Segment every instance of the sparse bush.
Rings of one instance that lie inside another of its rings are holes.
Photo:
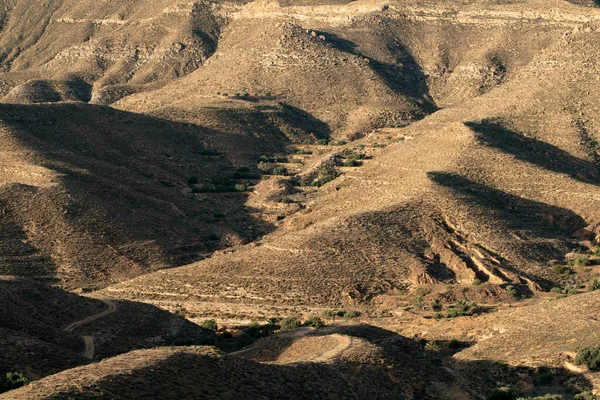
[[[433,312],[432,318],[436,320],[439,320],[443,318],[443,315],[439,312],[435,312],[434,314]]]
[[[422,296],[417,294],[415,294],[412,302],[414,307],[418,309],[424,310],[426,308],[425,303]]]
[[[321,328],[325,326],[325,324],[320,317],[316,316],[312,316],[303,324],[306,326],[308,326],[313,327],[317,329]]]
[[[553,287],[550,291],[553,293],[560,294],[562,293],[562,289],[558,287]]]
[[[514,400],[516,399],[516,395],[515,391],[511,388],[507,387],[500,387],[502,388],[494,389],[488,398],[486,399],[489,400]]]
[[[4,378],[0,378],[0,393],[1,393],[22,387],[27,385],[31,382],[26,376],[21,373],[15,372],[8,372]]]
[[[578,351],[576,358],[577,365],[586,365],[590,371],[596,371],[600,369],[600,346],[592,346],[588,347],[585,347]]]
[[[282,319],[280,323],[280,329],[283,331],[295,330],[301,326],[301,324],[298,318],[296,317],[289,317]]]
[[[589,282],[587,287],[588,289],[588,291],[595,291],[600,289],[600,281],[597,279],[593,279],[593,280]]]
[[[439,298],[435,298],[432,302],[431,307],[433,311],[441,311],[442,307],[442,304],[440,299]]]
[[[246,185],[239,183],[240,184],[235,184],[234,189],[238,192],[243,192],[247,190],[247,189]]]
[[[333,310],[323,310],[321,313],[322,316],[326,318],[334,319],[336,317],[337,313]]]
[[[546,394],[546,395],[534,397],[520,397],[516,400],[564,400],[563,396],[558,394]]]
[[[482,283],[483,282],[479,279],[474,279],[472,283],[472,285],[477,286],[481,285]]]
[[[348,320],[349,319],[357,318],[358,317],[358,313],[354,311],[350,310],[347,310],[343,315],[344,319]]]
[[[215,332],[217,331],[218,327],[218,326],[215,320],[214,319],[210,319],[202,322],[200,326],[205,329]]]
[[[600,256],[600,247],[596,248],[595,248],[592,254],[595,256]]]

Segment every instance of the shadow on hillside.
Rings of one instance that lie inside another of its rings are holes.
[[[571,210],[519,197],[471,180],[456,173],[440,172],[428,172],[429,179],[439,185],[449,188],[460,196],[461,200],[477,207],[483,207],[486,211],[487,218],[497,222],[499,230],[511,232],[530,232],[537,238],[556,240],[564,243],[562,252],[549,244],[545,249],[541,249],[542,244],[538,242],[530,244],[526,241],[522,242],[524,246],[535,246],[528,252],[530,257],[534,258],[538,257],[540,262],[546,262],[554,258],[562,258],[569,247],[567,240],[577,231],[586,228],[587,224],[583,218]],[[529,278],[539,282],[545,286],[552,287],[551,282],[541,282],[539,277],[528,276]],[[525,272],[513,270],[517,275]]]
[[[160,356],[148,365],[150,353],[127,356],[139,367],[126,374],[90,366],[88,373],[101,376],[95,384],[82,386],[74,382],[61,386],[61,399],[73,394],[88,394],[97,388],[123,399],[147,398],[159,393],[164,400],[184,398],[243,398],[312,399],[316,398],[339,399],[355,398],[366,399],[408,398],[421,400],[447,398],[448,389],[452,388],[455,397],[487,398],[497,386],[529,386],[534,388],[521,395],[554,393],[558,390],[568,391],[558,384],[552,387],[532,386],[539,372],[532,368],[509,366],[501,362],[487,361],[456,361],[452,357],[456,350],[441,349],[437,352],[428,350],[416,341],[387,330],[367,325],[355,325],[313,331],[310,336],[321,336],[337,333],[365,341],[364,348],[354,355],[349,348],[342,358],[329,363],[305,362],[282,364],[260,363],[234,355],[219,357],[208,349],[194,348],[182,348],[172,353],[157,352]],[[586,378],[580,377],[577,388],[587,390],[593,386]],[[291,333],[291,343],[301,338]],[[263,340],[265,345],[273,338]]]
[[[27,234],[23,229],[18,220],[18,216],[13,215],[3,201],[0,200],[0,275],[24,277],[52,280],[55,278],[54,273],[55,266],[53,260],[47,255],[42,253],[32,244],[28,240]],[[0,188],[0,199],[10,192],[12,189]],[[22,186],[22,189],[26,190],[30,187]]]
[[[592,162],[575,157],[567,152],[551,144],[532,138],[527,137],[503,126],[501,122],[492,120],[484,120],[480,122],[468,122],[464,124],[474,131],[478,140],[482,143],[496,148],[506,153],[513,155],[520,160],[534,164],[551,171],[568,175],[575,179],[585,183],[600,185],[600,176],[597,166]]]
[[[3,123],[11,128],[13,137],[24,146],[31,161],[56,173],[58,185],[43,188],[23,185],[13,185],[1,193],[0,199],[8,211],[19,218],[22,225],[45,227],[28,233],[28,239],[46,256],[60,252],[60,259],[71,266],[73,286],[104,281],[113,276],[128,277],[153,269],[190,263],[217,249],[251,241],[271,231],[275,226],[256,218],[257,211],[246,206],[247,194],[230,190],[225,192],[192,194],[192,177],[202,185],[218,184],[233,188],[235,184],[253,185],[257,181],[235,178],[237,168],[246,166],[257,175],[256,162],[261,155],[285,153],[291,142],[289,137],[306,126],[321,135],[328,136],[328,126],[314,118],[307,121],[305,112],[285,106],[274,112],[292,133],[283,132],[267,113],[254,111],[252,115],[219,110],[223,125],[216,129],[82,103],[32,105],[2,104],[0,108]]]
[[[394,43],[394,48],[389,50],[393,52],[396,56],[396,63],[386,63],[365,55],[359,51],[358,44],[330,32],[317,32],[326,36],[326,42],[335,48],[343,52],[367,59],[369,63],[369,67],[385,82],[390,89],[398,93],[422,100],[425,111],[430,112],[436,111],[436,107],[433,101],[429,95],[429,89],[425,74],[416,60],[406,48],[398,43]]]
[[[32,279],[20,279],[10,280],[2,279],[0,283],[0,330],[4,330],[0,342],[2,353],[0,360],[0,373],[2,377],[8,372],[19,372],[30,371],[41,376],[90,362],[81,356],[84,346],[81,336],[89,335],[94,337],[96,360],[124,353],[132,350],[184,344],[205,345],[218,345],[216,334],[193,323],[180,315],[174,314],[149,304],[123,300],[113,301],[117,307],[116,311],[103,317],[67,332],[63,329],[70,324],[106,310],[108,306],[97,299],[80,296]],[[21,344],[24,340],[29,341],[29,351],[23,351]]]

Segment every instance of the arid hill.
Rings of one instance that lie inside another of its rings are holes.
[[[570,400],[576,392],[599,389],[596,376],[571,364],[575,351],[596,341],[594,316],[598,293],[574,294],[597,288],[600,275],[600,67],[596,59],[600,34],[600,12],[595,1],[537,0],[381,0],[177,1],[0,0],[0,275],[0,332],[0,386],[5,373],[15,371],[40,380],[4,398],[138,398],[162,391],[178,398],[266,397],[451,398],[484,398],[504,383],[524,394],[560,393]],[[306,318],[320,314],[334,327],[277,333],[233,354],[218,354],[213,348],[177,346],[214,344],[226,351],[250,342],[244,331],[268,323],[271,334],[283,316]],[[480,303],[474,316],[438,320],[459,301]],[[551,385],[536,387],[540,367],[552,369]],[[210,333],[200,325],[213,318],[221,329]],[[465,350],[447,347],[454,337],[466,342]]]

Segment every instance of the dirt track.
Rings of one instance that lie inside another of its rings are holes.
[[[83,325],[104,317],[116,311],[117,307],[115,303],[109,300],[103,299],[99,299],[108,306],[108,309],[80,320],[74,322],[67,326],[63,331],[71,332]],[[84,358],[93,359],[95,350],[94,337],[89,335],[87,336],[81,336],[85,344],[85,349],[82,354]]]

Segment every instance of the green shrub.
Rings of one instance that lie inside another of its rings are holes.
[[[564,275],[568,275],[572,273],[572,270],[566,266],[562,265],[556,265],[553,267],[553,271],[558,274]]]
[[[578,294],[578,292],[576,288],[572,286],[567,286],[565,289],[565,293],[568,295],[574,295]]]
[[[553,287],[550,291],[553,293],[560,294],[562,293],[562,289],[558,287]]]
[[[215,332],[217,331],[218,327],[218,326],[215,320],[214,319],[210,319],[202,322],[200,326],[205,329]]]
[[[563,396],[562,395],[554,394],[547,394],[543,396],[531,397],[520,397],[516,400],[564,400]]]
[[[343,163],[343,166],[348,167],[358,167],[363,165],[362,161],[356,160],[348,160]]]
[[[433,312],[432,318],[436,320],[439,320],[443,318],[443,315],[439,312],[435,312],[434,314]]]
[[[455,308],[449,308],[446,312],[446,318],[455,318],[459,316],[460,316],[458,312]]]
[[[542,366],[538,368],[537,375],[535,378],[535,384],[538,385],[546,386],[551,384],[553,380],[553,376],[552,372],[548,367]]]
[[[247,190],[247,189],[246,185],[239,183],[240,184],[235,184],[234,187],[235,191],[239,192],[243,192]]]
[[[302,154],[308,155],[313,154],[313,152],[309,150],[300,149],[296,149],[295,152],[297,154],[303,155]]]
[[[441,349],[440,348],[438,344],[434,341],[428,341],[425,345],[425,349],[426,351],[435,352],[440,352]]]
[[[269,174],[271,171],[271,167],[268,163],[264,161],[260,161],[257,166],[258,169],[262,172],[266,174]]]
[[[500,387],[502,388],[495,389],[492,392],[487,398],[487,400],[515,400],[516,398],[516,394],[512,388],[506,387]]]
[[[582,256],[578,256],[574,261],[574,265],[577,266],[585,266],[589,265],[589,261],[588,257]]]
[[[598,398],[595,396],[590,392],[582,392],[584,393],[580,393],[574,396],[574,400],[595,400]]]
[[[433,311],[441,311],[442,307],[442,304],[440,299],[439,298],[435,298],[432,302],[431,307]]]
[[[505,288],[505,292],[508,297],[512,299],[516,299],[517,295],[516,289],[511,285],[510,285]]]
[[[343,315],[344,319],[348,320],[349,319],[357,318],[358,317],[358,313],[354,311],[350,310],[347,310]]]
[[[323,310],[321,313],[321,314],[323,317],[332,319],[336,317],[337,313],[333,310]]]
[[[472,283],[472,285],[477,286],[481,285],[482,283],[483,282],[479,279],[474,279]]]
[[[313,327],[318,329],[324,327],[325,325],[325,323],[317,316],[312,316],[303,324],[306,326],[308,326]]]
[[[588,346],[590,347],[585,347],[578,351],[576,358],[577,365],[586,365],[590,371],[596,371],[600,369],[600,346]]]
[[[593,252],[593,255],[596,256],[600,256],[600,247],[596,248],[595,248]]]
[[[294,330],[300,327],[302,325],[297,317],[288,317],[283,319],[282,319],[280,323],[281,330],[284,331]]]
[[[288,175],[288,171],[286,167],[281,166],[277,166],[279,167],[274,168],[273,173],[275,175],[283,176],[287,176]]]
[[[463,316],[472,315],[472,311],[477,305],[474,303],[469,303],[468,301],[460,299],[455,302],[455,304],[451,305],[446,312],[446,318],[453,318]]]
[[[588,291],[595,291],[600,289],[600,281],[597,279],[593,279],[593,280],[589,282],[587,287],[588,289]]]
[[[1,393],[22,387],[27,385],[31,382],[28,378],[21,373],[15,372],[8,372],[4,378],[0,378],[0,393]]]

